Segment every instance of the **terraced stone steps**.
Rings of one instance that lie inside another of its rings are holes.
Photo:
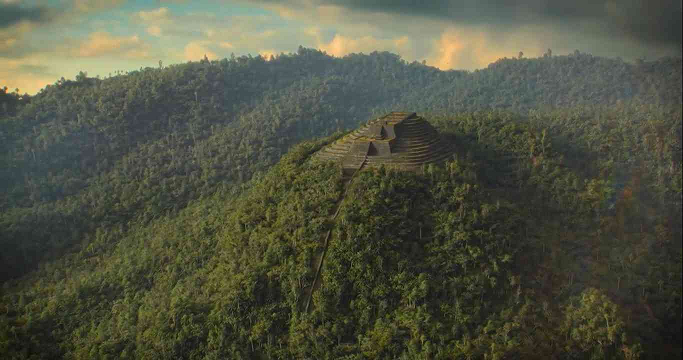
[[[427,164],[443,161],[453,154],[453,147],[443,141],[436,130],[427,121],[413,113],[401,113],[391,113],[370,122],[364,125],[323,149],[316,154],[316,158],[323,160],[341,161],[343,167],[351,169],[358,168],[358,164],[365,164],[365,166],[374,167],[384,164],[411,169],[415,169]],[[372,155],[369,145],[360,145],[371,143],[377,149],[383,149],[383,155]],[[388,155],[386,150],[388,145]]]
[[[439,143],[441,140],[437,138],[431,137],[430,138],[420,139],[403,139],[396,141],[392,147],[392,150],[399,152],[405,150],[409,150],[418,146],[422,146],[434,144]]]

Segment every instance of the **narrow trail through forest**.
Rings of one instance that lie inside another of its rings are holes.
[[[312,285],[304,289],[304,297],[306,300],[304,312],[308,313],[314,292],[320,287],[322,269],[324,261],[331,238],[332,231],[334,227],[334,222],[341,209],[343,203],[347,192],[356,175],[367,164],[367,155],[365,157],[358,167],[351,176],[344,179],[344,188],[338,201],[337,202],[335,211],[331,218],[333,225],[325,234],[323,249],[314,259],[313,264],[317,263],[316,271]]]

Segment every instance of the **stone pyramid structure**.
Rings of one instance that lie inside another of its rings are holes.
[[[437,131],[426,120],[415,113],[399,112],[391,112],[391,113],[370,121],[365,125],[324,148],[316,154],[316,159],[340,161],[345,170],[353,171],[365,166],[377,167],[383,164],[394,166],[410,170],[420,169],[423,165],[443,161],[449,158],[453,153],[452,147],[441,139]]]

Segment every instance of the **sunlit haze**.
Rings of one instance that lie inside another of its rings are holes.
[[[320,49],[338,58],[356,52],[389,51],[398,54],[407,61],[419,61],[443,69],[481,69],[501,57],[516,57],[520,51],[529,57],[541,56],[549,47],[556,54],[566,54],[578,50],[600,56],[621,57],[625,60],[652,59],[668,55],[679,56],[681,51],[681,2],[677,0],[635,1],[578,1],[566,6],[564,1],[527,1],[511,7],[506,1],[442,0],[425,5],[415,1],[267,0],[262,1],[100,0],[65,0],[45,1],[0,0],[0,84],[31,94],[63,77],[73,79],[79,71],[86,71],[88,75],[106,77],[118,71],[128,71],[150,66],[196,61],[206,56],[213,59],[250,54],[268,57],[282,53],[295,52],[299,46]]]

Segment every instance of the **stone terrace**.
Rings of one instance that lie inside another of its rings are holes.
[[[323,160],[341,161],[345,170],[353,171],[364,165],[374,167],[384,164],[412,170],[417,170],[425,164],[440,162],[449,158],[453,153],[452,147],[441,139],[437,131],[424,119],[414,113],[398,112],[393,112],[372,121],[321,150],[316,154],[316,158]]]

